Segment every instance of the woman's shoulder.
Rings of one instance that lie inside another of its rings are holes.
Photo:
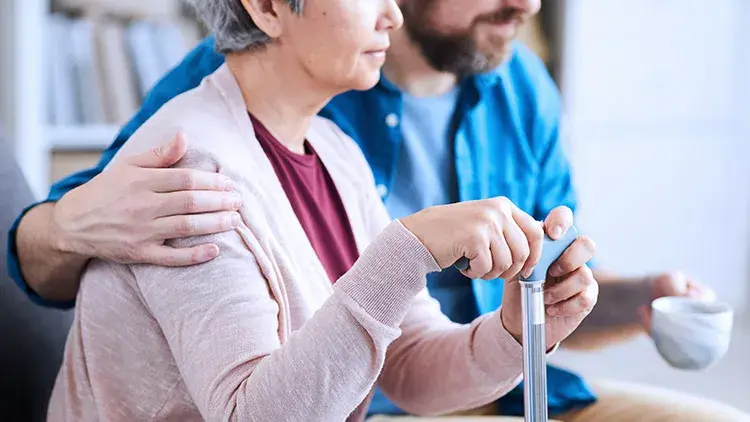
[[[131,136],[118,153],[114,160],[121,156],[136,154],[158,146],[170,141],[178,133],[182,133],[187,140],[189,149],[199,151],[210,151],[217,156],[232,156],[231,147],[234,143],[234,138],[238,137],[237,129],[232,111],[219,90],[212,84],[210,76],[197,87],[181,94],[168,101]],[[230,151],[222,152],[229,147]]]

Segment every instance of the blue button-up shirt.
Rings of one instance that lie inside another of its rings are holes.
[[[542,62],[530,51],[519,43],[508,61],[494,71],[464,79],[460,84],[453,126],[455,167],[459,201],[505,196],[540,221],[555,207],[563,204],[575,210],[575,197],[569,168],[560,135],[561,101],[556,87]],[[336,96],[320,113],[336,123],[359,144],[372,168],[378,187],[385,201],[393,183],[403,137],[398,123],[402,113],[403,93],[383,77],[375,87],[367,91],[353,91]],[[168,100],[196,86],[223,63],[223,57],[214,52],[212,38],[207,38],[153,88],[137,115],[125,126],[94,168],[71,175],[52,186],[47,201],[58,201],[64,194],[100,173],[127,139]],[[457,322],[465,322],[499,307],[502,294],[503,281],[477,281],[447,286],[428,286],[431,292],[440,302],[444,313]],[[550,366],[548,377],[549,383],[550,411],[551,415],[593,402],[594,398],[580,378]],[[9,232],[9,274],[34,302],[48,306],[71,307],[73,303],[49,303],[41,299],[25,282],[19,268],[15,239],[19,218]],[[521,414],[523,410],[522,390],[518,388],[499,401],[502,414]]]

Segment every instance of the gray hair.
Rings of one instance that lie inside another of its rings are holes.
[[[255,24],[242,4],[242,0],[188,0],[214,37],[216,51],[223,54],[254,49],[268,44],[273,40]],[[294,13],[301,14],[305,0],[285,0]]]

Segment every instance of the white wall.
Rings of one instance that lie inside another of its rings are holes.
[[[562,87],[570,117],[571,153],[581,200],[579,224],[598,241],[600,261],[609,268],[630,274],[681,268],[714,288],[720,297],[742,310],[750,292],[748,288],[748,200],[750,196],[749,134],[750,95],[750,49],[740,39],[750,40],[750,7],[744,0],[720,0],[708,3],[702,0],[568,0]]]
[[[3,123],[7,139],[12,145],[16,157],[33,191],[38,197],[45,196],[49,185],[49,160],[45,137],[46,106],[44,84],[46,57],[43,51],[45,32],[44,25],[48,7],[48,0],[0,0],[0,77],[0,122]]]

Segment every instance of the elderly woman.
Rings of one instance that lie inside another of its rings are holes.
[[[433,208],[392,223],[386,215],[364,157],[353,142],[328,121],[314,116],[332,96],[349,89],[366,89],[376,84],[389,42],[388,31],[402,23],[395,0],[196,0],[192,1],[214,33],[217,49],[226,55],[226,64],[193,90],[168,103],[132,137],[122,152],[133,153],[157,146],[163,138],[181,130],[191,142],[191,149],[177,167],[206,169],[226,176],[226,189],[236,191],[245,204],[234,218],[232,232],[173,242],[178,248],[208,242],[220,246],[220,256],[207,263],[186,269],[92,261],[81,282],[75,318],[49,409],[50,420],[152,420],[325,421],[362,420],[375,384],[399,405],[414,413],[445,413],[490,403],[518,384],[522,371],[518,285],[509,284],[502,309],[466,325],[451,324],[425,290],[425,274],[449,266],[462,256],[472,259],[468,276],[511,279],[517,273],[530,271],[540,256],[541,225],[502,198]],[[550,349],[577,326],[596,300],[581,301],[579,297],[595,298],[596,284],[567,286],[572,303],[560,302],[556,317],[549,317],[548,338]],[[592,253],[579,247],[570,269],[580,268]]]

